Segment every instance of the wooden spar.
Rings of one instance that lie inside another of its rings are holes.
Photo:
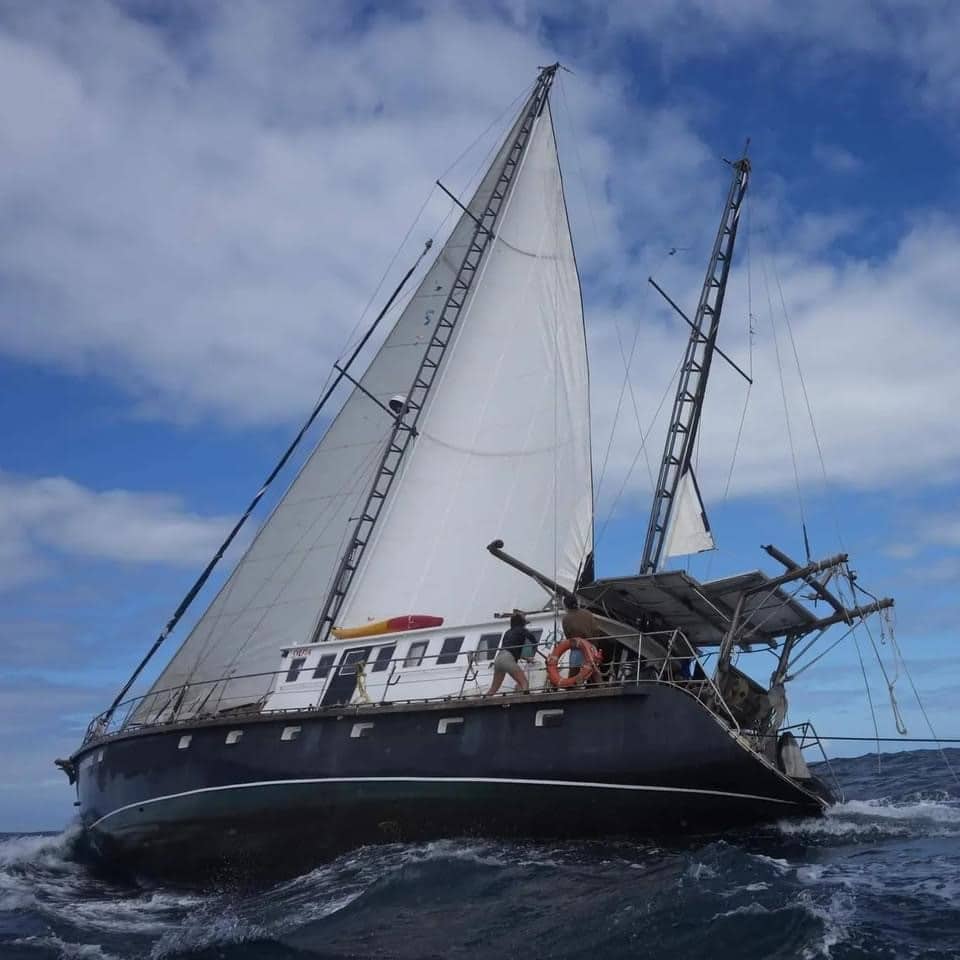
[[[846,609],[838,598],[813,576],[814,573],[847,561],[848,555],[844,553],[820,562],[809,564],[805,567],[801,567],[792,559],[773,545],[766,545],[762,548],[772,557],[787,567],[790,574],[789,578],[782,577],[777,581],[772,581],[768,586],[795,579],[803,579],[824,600],[837,612],[842,613]]]
[[[487,550],[495,557],[535,580],[539,584],[545,589],[552,593],[577,602],[577,595],[528,565],[506,553],[503,549],[505,543],[498,538],[487,545]]]
[[[890,598],[885,598],[867,605],[847,608],[829,617],[816,621],[807,632],[824,629],[839,622],[851,623],[856,618],[862,618],[874,613],[894,606],[894,600]]]

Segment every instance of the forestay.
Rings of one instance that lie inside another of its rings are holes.
[[[441,615],[451,624],[487,620],[496,607],[541,605],[545,596],[530,581],[493,559],[483,548],[493,537],[506,536],[528,560],[569,587],[592,544],[592,497],[587,364],[579,286],[549,110],[543,112],[536,123],[490,245],[420,420],[420,433],[408,451],[338,621],[343,626],[413,612]],[[233,676],[229,683],[192,687],[179,707],[180,716],[226,708],[261,697],[269,685],[264,675],[276,669],[279,648],[309,642],[357,513],[368,491],[392,424],[386,413],[355,389],[226,583],[151,689],[159,691]],[[365,389],[384,402],[409,390],[475,224],[465,213],[361,380]],[[484,210],[516,126],[468,206],[475,214]],[[148,699],[138,719],[157,714],[167,697]]]

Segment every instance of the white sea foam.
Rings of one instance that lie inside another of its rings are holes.
[[[205,910],[192,917],[181,926],[166,930],[154,943],[149,955],[152,960],[160,960],[174,954],[237,943],[268,935],[262,926],[245,921],[235,910]]]
[[[0,841],[0,868],[29,862],[60,865],[64,863],[64,857],[68,847],[77,834],[77,830],[69,830],[53,836],[27,835],[10,836]]]
[[[791,836],[853,838],[925,836],[960,836],[960,801],[947,799],[915,799],[907,802],[882,799],[853,800],[831,806],[823,818],[785,821],[778,823],[779,832]]]
[[[803,891],[797,899],[798,904],[822,923],[822,934],[816,943],[808,945],[802,952],[802,957],[808,960],[818,957],[830,958],[833,947],[850,937],[852,930],[851,920],[854,914],[854,908],[850,899],[845,895],[838,893],[833,894],[827,904],[819,903],[809,894]]]
[[[832,806],[828,810],[828,818],[858,815],[891,820],[926,821],[960,825],[960,801],[939,799],[921,799],[908,802],[896,802],[885,799],[853,800]]]
[[[782,874],[789,872],[792,868],[791,864],[785,859],[771,857],[763,854],[756,853],[751,855],[753,859],[769,865]]]
[[[715,914],[711,919],[711,922],[721,919],[729,917],[749,915],[764,915],[778,912],[778,909],[786,909],[780,908],[772,910],[757,902],[751,902],[751,903],[739,906],[730,910]]]
[[[11,941],[12,946],[25,946],[51,949],[56,951],[58,956],[62,960],[121,960],[117,956],[106,951],[101,946],[94,944],[80,944],[70,943],[54,935],[34,936],[21,938]]]

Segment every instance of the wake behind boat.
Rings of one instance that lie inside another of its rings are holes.
[[[309,425],[341,384],[353,387],[318,444],[205,613],[145,695],[126,698],[136,678],[203,586],[211,570],[292,452],[291,447],[113,704],[91,723],[83,743],[62,765],[76,788],[85,835],[101,858],[157,874],[195,875],[225,868],[257,875],[295,870],[355,844],[463,835],[554,836],[701,831],[822,812],[832,795],[805,765],[803,749],[820,746],[810,723],[786,728],[786,686],[800,640],[888,608],[889,599],[848,606],[830,589],[831,578],[848,575],[845,554],[798,563],[771,545],[767,550],[783,569],[773,578],[759,571],[706,582],[662,567],[666,558],[711,548],[712,540],[693,470],[697,434],[716,340],[751,164],[737,160],[683,360],[639,574],[601,580],[593,576],[593,500],[587,355],[580,290],[550,109],[555,66],[544,68],[475,193],[363,375],[355,378],[353,365],[404,283],[334,376]],[[774,649],[777,665],[766,686],[735,667],[736,653]],[[510,652],[499,611],[511,612],[527,638]],[[819,609],[799,602],[798,588],[809,591]],[[492,676],[512,675],[495,691]]]

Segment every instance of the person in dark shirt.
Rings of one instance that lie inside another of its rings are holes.
[[[525,692],[528,688],[528,681],[518,661],[522,659],[532,659],[528,656],[524,656],[524,646],[531,646],[536,651],[537,639],[526,627],[527,621],[521,613],[515,612],[511,617],[511,625],[501,638],[499,649],[493,662],[494,676],[490,687],[485,695],[492,696],[498,692],[505,676],[509,674],[519,689]]]

